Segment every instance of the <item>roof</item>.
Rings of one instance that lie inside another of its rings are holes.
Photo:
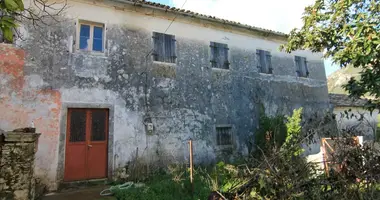
[[[144,0],[116,0],[116,1],[128,3],[132,3],[136,6],[143,6],[150,7],[154,9],[157,9],[164,10],[167,12],[171,12],[194,18],[194,17],[202,19],[220,23],[223,24],[231,25],[236,27],[243,28],[254,31],[256,31],[277,36],[283,37],[287,37],[287,34],[280,32],[262,28],[257,27],[248,25],[246,24],[242,24],[238,22],[228,20],[215,17],[216,16],[206,15],[202,14],[188,10],[168,6],[168,5],[152,2]]]
[[[334,106],[349,107],[362,107],[369,101],[366,99],[356,99],[352,98],[347,95],[343,94],[329,94],[330,103],[334,105]]]

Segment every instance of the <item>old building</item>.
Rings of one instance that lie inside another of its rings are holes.
[[[347,95],[343,94],[329,94],[330,102],[333,107],[333,111],[336,116],[338,130],[343,131],[347,131],[356,133],[360,136],[363,136],[364,141],[375,141],[376,135],[378,124],[378,118],[379,112],[377,109],[371,112],[364,107],[369,99],[355,99],[351,98]]]
[[[267,114],[272,115],[279,113],[288,114],[295,108],[303,107],[306,114],[321,112],[329,108],[329,102],[323,61],[320,54],[307,51],[299,51],[289,54],[279,51],[279,46],[287,41],[285,34],[215,18],[144,1],[117,0],[103,1],[69,0],[69,6],[57,23],[35,29],[32,25],[23,26],[24,40],[17,42],[18,48],[2,44],[0,58],[7,61],[0,63],[0,111],[0,128],[6,130],[34,124],[40,135],[35,172],[54,190],[60,182],[112,177],[113,172],[137,157],[147,163],[183,162],[187,159],[188,139],[194,139],[194,157],[196,164],[213,162],[226,151],[230,155],[246,155],[252,148],[251,143],[257,124],[259,106],[264,106]]]

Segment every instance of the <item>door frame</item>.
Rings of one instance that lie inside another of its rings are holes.
[[[107,179],[111,180],[112,176],[113,168],[113,148],[114,126],[114,105],[110,104],[98,103],[62,103],[61,109],[60,126],[60,130],[61,130],[59,139],[58,152],[57,180],[58,185],[64,182],[65,157],[67,128],[67,121],[68,109],[71,108],[96,109],[108,109],[108,133],[107,162]]]

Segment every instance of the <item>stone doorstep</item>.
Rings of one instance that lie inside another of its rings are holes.
[[[32,133],[14,132],[5,132],[7,133],[3,133],[5,143],[6,142],[23,142],[30,143],[34,142],[38,139],[41,134],[39,133]]]

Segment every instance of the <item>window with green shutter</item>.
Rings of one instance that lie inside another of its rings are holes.
[[[227,44],[225,44],[214,42],[210,42],[211,58],[211,60],[210,61],[213,68],[228,69],[230,64],[228,59],[228,55],[229,49]]]
[[[154,49],[153,54],[152,52],[154,61],[157,61],[171,63],[175,63],[176,61],[176,43],[175,36],[162,33],[153,32]]]

